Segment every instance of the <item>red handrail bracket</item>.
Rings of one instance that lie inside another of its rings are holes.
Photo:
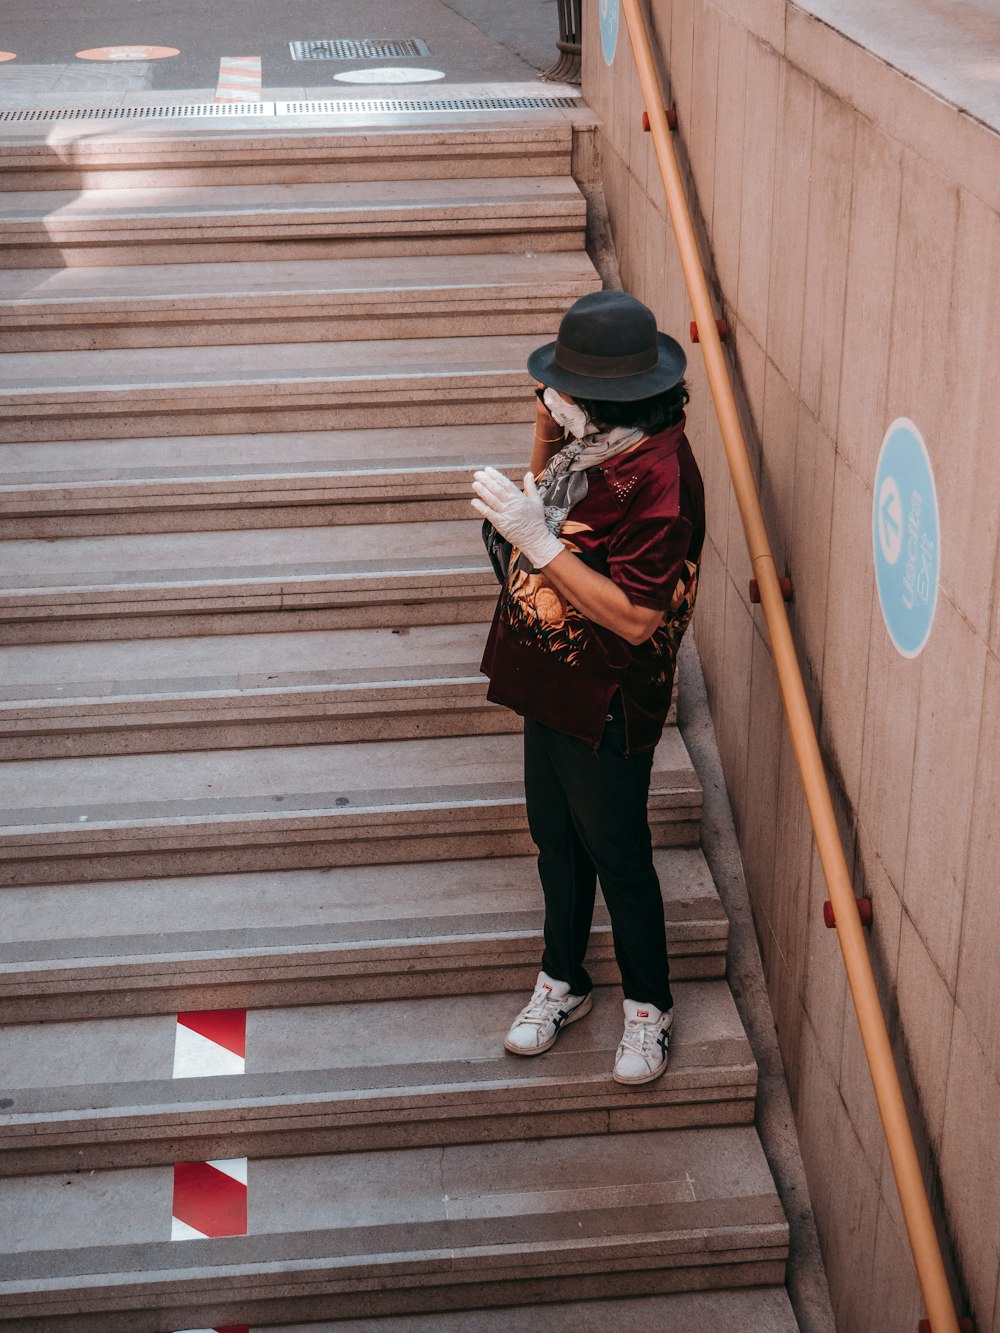
[[[786,576],[779,579],[779,584],[783,599],[787,603],[793,601],[793,585],[790,577]],[[758,605],[761,601],[759,583],[757,579],[751,579],[749,585],[749,599],[751,604]]]
[[[871,900],[865,897],[855,899],[861,924],[866,927],[871,927],[873,920],[873,910]],[[832,903],[828,899],[823,905],[823,916],[825,926],[829,929],[835,928],[836,922]]]
[[[678,127],[678,121],[676,109],[673,107],[665,107],[664,110],[668,127],[672,132],[676,132]],[[641,122],[643,132],[647,133],[651,132],[651,125],[648,112],[644,110],[642,114]]]
[[[720,318],[715,321],[719,335],[720,341],[725,342],[728,340],[729,327],[726,319]],[[700,342],[698,327],[696,321],[691,321],[690,326],[690,338],[691,342],[696,344]]]

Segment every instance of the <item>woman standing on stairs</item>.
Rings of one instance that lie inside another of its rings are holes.
[[[563,317],[557,340],[534,351],[527,366],[540,385],[531,466],[522,490],[492,467],[475,473],[473,506],[504,539],[490,550],[503,582],[481,669],[490,677],[489,698],[524,715],[526,807],[545,901],[544,952],[534,994],[515,1019],[503,1043],[508,1051],[530,1057],[551,1048],[563,1027],[591,1009],[591,981],[584,964],[599,876],[608,909],[624,994],[625,1027],[612,1072],[616,1082],[648,1083],[666,1069],[672,1011],[662,898],[653,860],[646,808],[653,754],[670,704],[677,649],[693,610],[705,524],[702,480],[684,432],[685,354],[677,341],[657,331],[653,312],[623,292],[599,292],[579,299]]]

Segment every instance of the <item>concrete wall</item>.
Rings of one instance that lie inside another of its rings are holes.
[[[679,145],[699,211],[741,386],[742,406],[777,559],[794,577],[793,629],[818,725],[858,891],[873,899],[872,957],[913,1112],[929,1185],[957,1266],[956,1282],[981,1331],[1000,1330],[1000,621],[996,605],[1000,468],[1000,376],[995,325],[1000,311],[1000,138],[804,10],[778,0],[653,0],[650,22],[680,125]],[[749,565],[697,349],[692,348],[690,432],[709,488],[709,534],[696,627],[839,1325],[850,1333],[915,1329],[921,1305],[835,936],[822,927],[824,890],[782,716],[762,615],[748,603]],[[624,281],[684,341],[690,315],[667,223],[623,20],[614,66],[601,58],[597,0],[585,0],[585,95],[602,121],[603,178]],[[936,474],[942,523],[942,587],[933,633],[921,657],[906,661],[890,645],[875,592],[870,538],[873,476],[884,429],[898,415],[913,418],[926,438]]]

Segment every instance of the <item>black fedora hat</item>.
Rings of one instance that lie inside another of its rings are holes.
[[[573,397],[626,402],[637,401],[667,391],[683,378],[687,358],[678,341],[657,331],[655,316],[642,302],[622,291],[599,291],[580,298],[568,310],[561,321],[557,339],[537,349],[528,357],[528,370],[537,381]]]

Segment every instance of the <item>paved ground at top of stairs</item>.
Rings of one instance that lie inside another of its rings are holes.
[[[255,6],[250,29],[243,0],[171,0],[152,16],[142,7],[127,10],[116,0],[91,0],[82,10],[68,10],[61,0],[40,0],[28,10],[18,6],[5,19],[3,43],[18,59],[0,67],[0,105],[55,105],[136,100],[169,93],[214,95],[221,57],[261,56],[264,91],[278,89],[295,96],[320,94],[333,88],[338,95],[366,95],[365,85],[333,83],[338,73],[381,68],[435,68],[451,82],[524,82],[555,61],[558,26],[556,5],[538,0],[505,0],[502,6],[473,0],[409,0],[404,10],[386,0],[365,0],[364,5],[339,3],[333,10],[325,0],[284,0],[281,5]],[[294,61],[288,43],[301,40],[365,39],[418,37],[430,48],[427,56],[327,61]],[[75,59],[76,51],[147,44],[178,50],[173,58],[96,63]]]

